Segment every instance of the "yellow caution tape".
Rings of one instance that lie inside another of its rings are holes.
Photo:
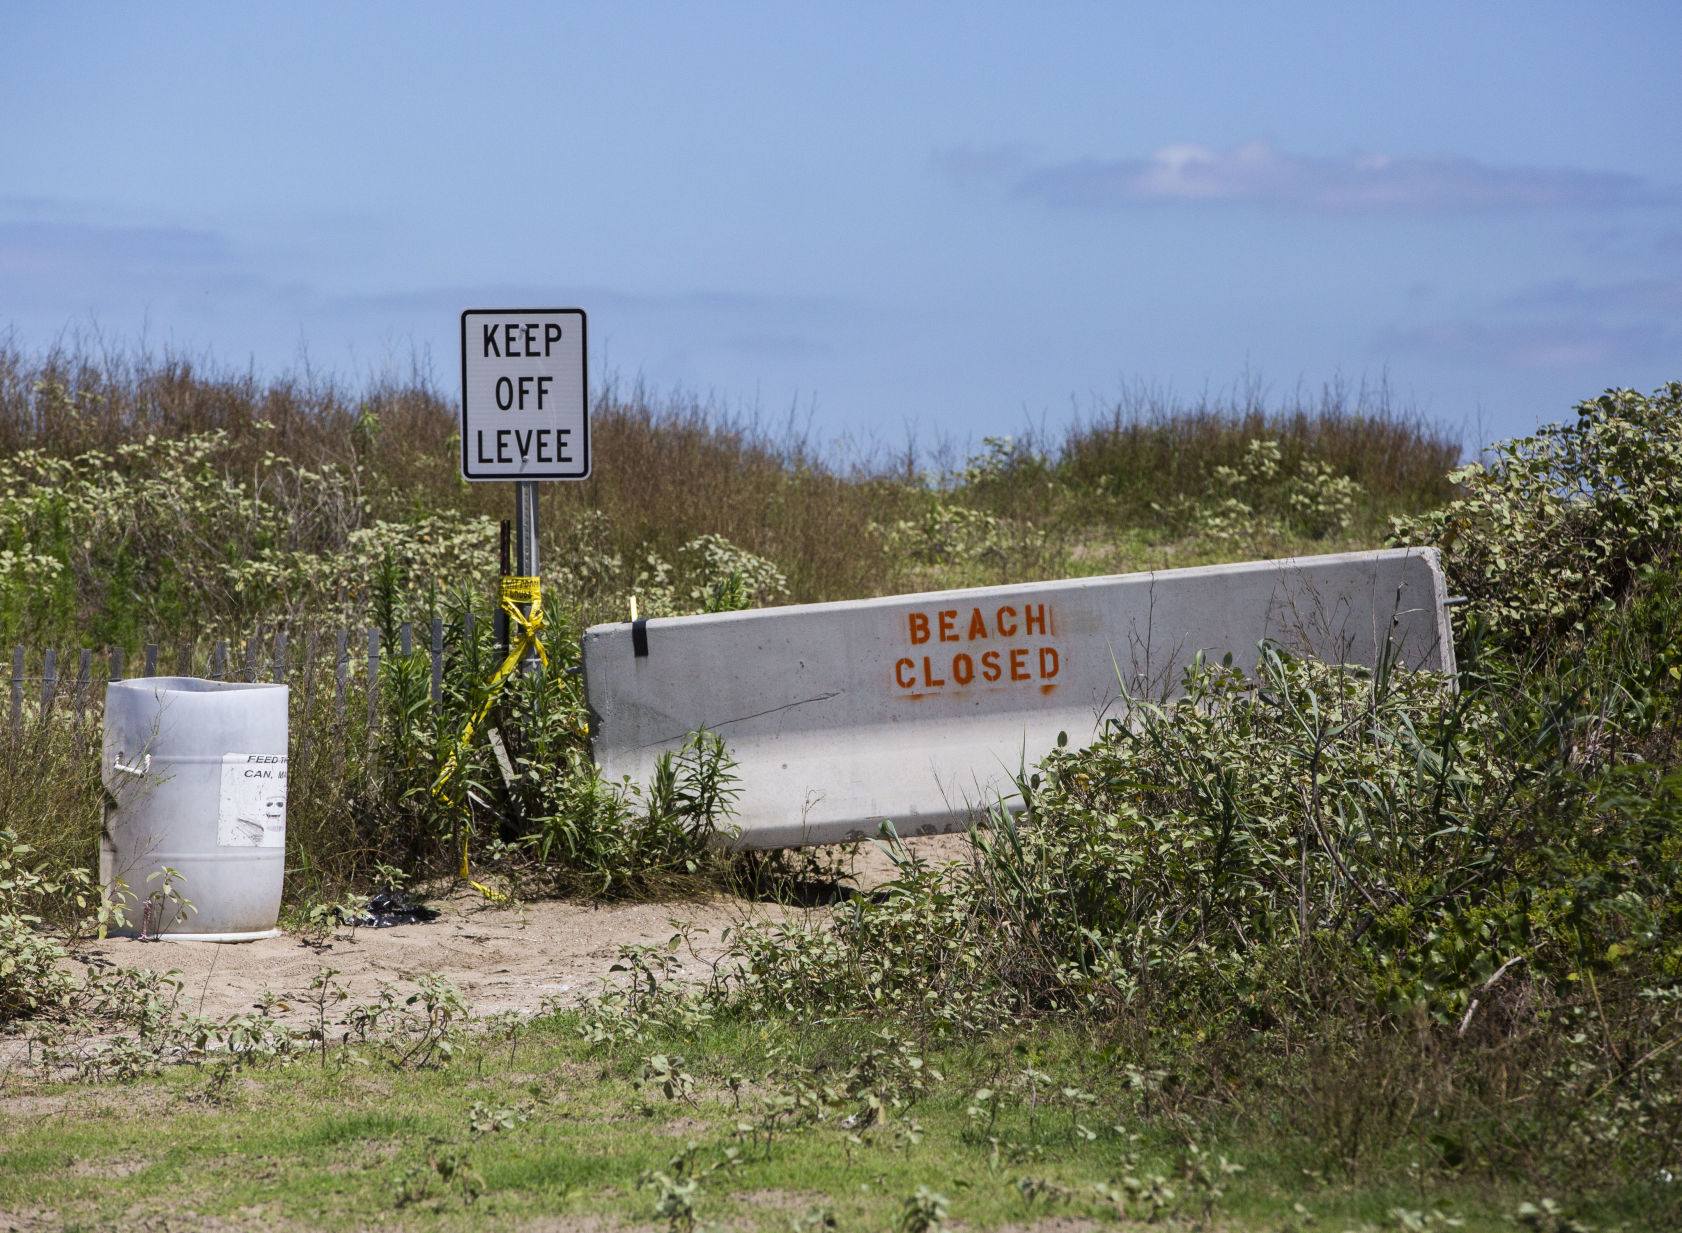
[[[513,576],[502,576],[501,581],[501,600],[504,605],[515,604],[538,605],[541,601],[541,580],[535,577]]]
[[[445,787],[499,695],[503,685],[533,649],[547,671],[549,661],[539,636],[545,625],[541,599],[541,581],[537,577],[505,576],[501,580],[499,599],[501,608],[509,617],[511,634],[509,654],[487,682],[486,696],[478,709],[470,718],[431,788],[432,796],[449,804],[450,798]],[[469,858],[470,823],[464,825],[459,877],[471,881]],[[489,899],[495,894],[474,882]],[[521,605],[529,605],[529,615],[521,610]]]

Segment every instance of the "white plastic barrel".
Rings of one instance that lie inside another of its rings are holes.
[[[102,755],[106,801],[99,874],[113,901],[122,905],[127,919],[117,934],[159,936],[175,940],[246,941],[276,935],[284,874],[288,739],[288,689],[285,685],[223,682],[184,677],[150,677],[110,683],[107,687]],[[181,876],[172,896],[163,894],[166,867]]]

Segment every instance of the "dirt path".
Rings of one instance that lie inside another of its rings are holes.
[[[86,947],[82,953],[98,965],[179,972],[183,985],[180,1009],[219,1018],[251,1009],[265,990],[296,1000],[323,967],[338,969],[337,979],[359,1001],[375,998],[383,981],[407,988],[416,977],[440,973],[455,983],[476,1015],[508,1010],[535,1013],[547,999],[570,1004],[586,993],[598,992],[623,943],[662,943],[673,935],[672,920],[692,922],[696,955],[683,954],[689,975],[706,975],[701,965],[721,954],[723,931],[754,918],[780,917],[784,911],[721,896],[709,901],[599,906],[559,901],[539,901],[512,908],[494,906],[472,891],[432,903],[442,914],[433,922],[382,929],[340,929],[323,945],[311,946],[291,935],[242,944],[113,939]]]
[[[323,966],[339,970],[335,978],[355,1001],[373,1001],[386,981],[409,993],[415,977],[441,973],[456,984],[474,1014],[482,1016],[510,1010],[531,1015],[549,1002],[570,1006],[618,976],[609,972],[625,943],[663,943],[674,934],[673,920],[691,924],[691,945],[680,950],[684,976],[702,980],[727,946],[726,932],[751,921],[791,921],[824,911],[753,902],[721,894],[706,900],[648,904],[599,905],[564,901],[537,901],[510,908],[492,905],[476,892],[463,890],[431,904],[442,912],[434,922],[383,929],[340,930],[323,945],[311,946],[293,934],[244,944],[112,939],[79,947],[74,965],[78,973],[90,965],[103,972],[126,968],[178,973],[183,985],[178,1004],[180,1012],[222,1018],[252,1010],[267,990],[295,1006],[280,1018],[305,1021],[300,999]],[[892,876],[892,866],[873,846],[865,844],[843,869],[852,884],[867,889]],[[966,839],[956,834],[907,841],[922,858],[938,862],[962,858]],[[21,1059],[24,1045],[16,1038],[0,1038],[0,1068]]]

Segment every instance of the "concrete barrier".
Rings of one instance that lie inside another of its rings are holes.
[[[966,827],[970,804],[1011,788],[1010,772],[1041,757],[1064,731],[1078,745],[1093,735],[1122,693],[1168,697],[1198,650],[1251,671],[1264,638],[1323,659],[1373,666],[1388,649],[1408,668],[1454,671],[1443,574],[1433,549],[1400,549],[921,594],[594,626],[582,638],[594,756],[606,777],[646,783],[657,756],[703,726],[724,738],[739,767],[738,848],[774,848],[869,838],[887,818],[905,835]]]

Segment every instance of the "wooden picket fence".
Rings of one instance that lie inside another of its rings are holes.
[[[331,665],[338,718],[343,719],[354,686],[365,695],[370,728],[377,726],[379,691],[367,685],[378,680],[383,649],[380,631],[372,627],[359,631],[308,632],[299,640],[280,627],[267,637],[257,633],[240,644],[218,639],[202,654],[199,643],[145,644],[138,672],[131,673],[123,647],[96,652],[90,647],[64,654],[50,646],[34,653],[22,645],[12,647],[8,718],[14,731],[30,721],[62,717],[79,724],[102,717],[106,684],[134,677],[179,676],[215,680],[300,684],[312,698],[324,669]],[[420,632],[431,636],[418,652],[430,654],[432,706],[435,714],[441,710],[445,655],[445,620],[434,616]],[[417,653],[415,622],[403,621],[399,627],[397,653],[407,658]],[[469,612],[459,625],[464,645],[474,639],[475,619]]]

